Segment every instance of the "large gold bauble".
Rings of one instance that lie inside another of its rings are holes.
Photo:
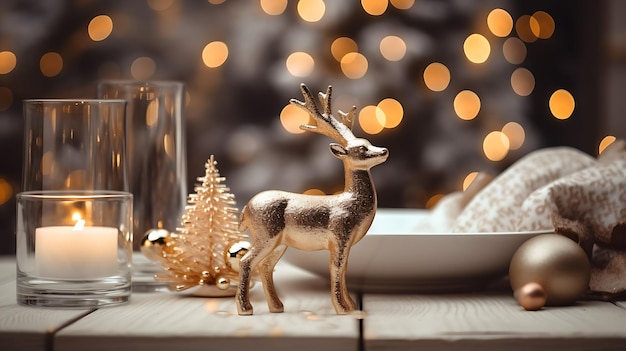
[[[142,240],[140,247],[141,252],[148,258],[152,260],[156,260],[163,255],[163,251],[167,244],[167,242],[170,238],[170,232],[165,229],[158,229],[154,228],[156,229],[151,229],[146,232]]]
[[[545,291],[547,300],[545,305],[569,305],[574,303],[584,295],[587,290],[590,277],[590,263],[583,249],[576,243],[567,237],[556,234],[544,234],[532,238],[521,245],[511,259],[509,270],[509,277],[511,286],[514,292],[518,292],[523,286],[529,283],[538,283]]]

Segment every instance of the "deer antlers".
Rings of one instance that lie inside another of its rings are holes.
[[[331,108],[332,92],[332,86],[328,86],[326,93],[319,92],[319,100],[324,109],[324,113],[320,113],[312,94],[305,84],[301,84],[300,87],[305,101],[303,102],[296,99],[291,99],[290,103],[303,109],[309,113],[315,122],[315,125],[304,124],[299,127],[302,129],[328,136],[346,147],[348,141],[355,138],[351,130],[353,126],[356,109],[354,105],[348,113],[338,111],[341,119],[339,122],[332,114]]]

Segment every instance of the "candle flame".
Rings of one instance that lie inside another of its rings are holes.
[[[72,221],[76,222],[76,223],[73,229],[76,230],[81,230],[83,229],[85,225],[85,221],[82,217],[82,213],[79,211],[75,211],[72,215]]]
[[[73,229],[76,230],[82,230],[84,228],[85,224],[85,220],[81,219],[75,224],[75,225]]]

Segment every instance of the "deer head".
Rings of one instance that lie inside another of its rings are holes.
[[[331,106],[332,94],[332,86],[328,86],[326,93],[320,92],[318,97],[320,102],[323,107],[323,113],[319,110],[309,89],[303,84],[300,85],[301,90],[305,101],[303,102],[296,99],[291,99],[290,103],[308,112],[315,124],[314,125],[304,124],[300,126],[301,129],[321,134],[330,137],[338,143],[330,143],[330,149],[333,155],[346,163],[353,169],[368,169],[385,161],[387,157],[388,153],[387,149],[373,146],[368,140],[361,138],[356,138],[352,132],[356,110],[354,105],[348,113],[338,111],[341,120],[336,119],[332,114]]]

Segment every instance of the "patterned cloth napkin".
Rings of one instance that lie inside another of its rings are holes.
[[[548,148],[531,153],[511,166],[474,196],[460,213],[452,225],[452,232],[497,232],[510,231],[553,230],[578,242],[590,259],[592,269],[589,287],[591,292],[607,299],[626,292],[626,140],[616,140],[597,159],[571,148]]]

